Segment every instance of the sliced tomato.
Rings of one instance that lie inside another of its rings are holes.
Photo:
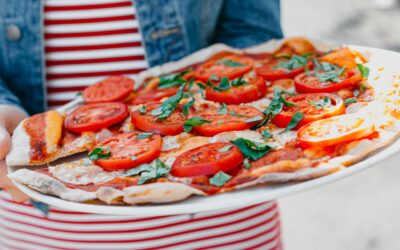
[[[279,68],[278,66],[280,62],[288,61],[288,59],[280,58],[271,61],[255,69],[256,74],[268,81],[272,81],[287,78],[293,78],[299,74],[303,73],[306,67],[307,68],[311,68],[312,66],[312,62],[308,62],[306,66],[292,69]]]
[[[128,115],[128,110],[127,106],[123,103],[119,102],[112,102],[108,103],[101,103],[87,104],[79,107],[72,112],[67,115],[65,121],[65,126],[67,130],[78,133],[88,131],[97,131],[123,121]]]
[[[145,92],[139,92],[137,96],[132,100],[132,104],[136,104],[135,105],[139,104],[143,104],[154,101],[158,101],[164,98],[172,96],[176,94],[178,90],[178,88],[168,88],[164,89],[157,89]]]
[[[329,93],[338,91],[344,88],[356,87],[354,86],[363,79],[362,78],[360,71],[356,69],[352,70],[345,71],[342,75],[338,77],[339,82],[335,82],[331,81],[322,82],[314,75],[317,73],[326,73],[325,71],[319,70],[311,71],[303,73],[295,77],[295,88],[298,93]]]
[[[97,103],[108,102],[121,101],[128,97],[132,93],[134,86],[134,80],[123,76],[111,76],[94,84],[88,87],[84,90],[82,95],[85,102],[88,103]]]
[[[293,116],[296,112],[300,112],[305,115],[303,119],[299,122],[295,129],[297,129],[310,122],[321,119],[345,113],[345,107],[342,98],[338,96],[333,94],[321,93],[313,93],[311,94],[301,94],[285,98],[287,101],[296,105],[290,107],[284,106],[281,112],[272,118],[272,123],[282,128],[286,128],[291,120]],[[325,107],[320,107],[312,105],[311,102],[316,103],[324,101],[324,100],[329,99],[331,104]]]
[[[210,121],[210,123],[205,123],[199,126],[195,126],[193,129],[200,134],[206,136],[213,136],[220,133],[230,131],[237,131],[242,130],[249,129],[260,123],[264,118],[264,114],[257,109],[253,107],[247,106],[229,105],[227,108],[227,114],[218,114],[216,109],[208,109],[203,111],[199,111],[191,113],[189,117],[201,117],[206,120]],[[255,121],[251,121],[252,118],[260,118]]]
[[[375,132],[375,127],[373,123],[367,119],[356,114],[346,114],[344,115],[336,116],[315,121],[304,126],[299,130],[297,136],[299,140],[299,143],[302,148],[315,147],[322,147],[334,145],[367,137],[371,135]]]
[[[230,143],[220,142],[208,144],[193,149],[186,152],[177,157],[171,168],[171,175],[178,177],[190,177],[202,175],[214,175],[220,171],[227,172],[241,166],[244,159],[239,149],[234,145]],[[230,146],[229,150],[220,150],[222,149]]]
[[[143,131],[156,133],[163,135],[176,135],[183,132],[183,127],[185,119],[186,119],[182,111],[182,109],[179,105],[170,116],[164,119],[159,119],[155,116],[151,115],[151,112],[159,107],[161,103],[153,103],[146,105],[146,106],[144,115],[139,111],[131,112],[131,120],[135,127]]]
[[[111,153],[109,158],[101,159],[94,161],[96,165],[98,165],[107,171],[124,170],[136,167],[142,164],[151,162],[158,157],[161,151],[162,144],[162,140],[160,135],[154,134],[146,138],[142,139],[138,139],[137,137],[140,132],[130,132],[132,133],[120,134],[105,141],[95,146],[95,148],[100,147],[106,148],[106,147],[110,148],[110,153]]]
[[[230,104],[237,104],[250,102],[255,101],[261,98],[266,94],[267,90],[267,86],[262,78],[252,78],[246,81],[249,83],[240,86],[232,87],[225,91],[218,91],[214,89],[210,86],[206,88],[205,95],[206,99],[209,100],[221,103]]]
[[[222,56],[214,57],[210,59],[204,63],[196,67],[193,73],[195,78],[206,83],[211,76],[215,76],[219,78],[226,77],[230,79],[233,79],[241,76],[248,72],[252,69],[254,62],[251,58],[241,55],[232,55],[228,54]]]

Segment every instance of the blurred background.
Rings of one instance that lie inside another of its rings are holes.
[[[393,250],[400,249],[400,155],[399,155],[355,176],[315,189],[281,199],[280,204],[282,210],[283,232],[286,250],[381,250]],[[305,36],[336,43],[362,45],[393,50],[400,52],[400,1],[394,0],[337,0],[333,1],[323,0],[281,0],[283,26],[286,36]]]

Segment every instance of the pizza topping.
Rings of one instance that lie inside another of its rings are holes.
[[[233,177],[221,171],[218,172],[218,173],[213,176],[213,177],[209,179],[210,184],[216,186],[221,187]]]
[[[227,105],[224,103],[223,103],[218,110],[217,113],[218,114],[226,115],[227,113]]]
[[[321,119],[345,113],[345,109],[343,101],[339,96],[331,94],[326,94],[322,93],[320,94],[314,93],[316,94],[300,94],[292,96],[287,97],[287,101],[293,105],[288,106],[283,104],[281,111],[272,118],[272,122],[279,127],[283,128],[287,131],[291,129],[298,128],[310,122]]]
[[[238,139],[230,142],[234,144],[240,149],[240,150],[245,157],[250,159],[251,160],[256,160],[260,158],[272,150],[273,148],[272,146],[266,143],[262,143],[242,138],[238,138]]]
[[[97,131],[123,121],[128,114],[128,110],[127,106],[123,103],[119,102],[113,102],[109,103],[101,103],[87,104],[79,107],[67,115],[65,121],[65,125],[66,129],[72,132],[80,133],[87,131]]]
[[[184,126],[183,127],[186,132],[190,132],[194,126],[199,126],[204,124],[205,123],[212,123],[208,120],[203,119],[200,117],[192,117],[184,122]]]
[[[156,116],[157,116],[158,119],[164,119],[170,116],[176,108],[183,97],[184,85],[182,85],[179,89],[176,95],[172,96],[163,102],[161,104],[159,107],[151,111],[151,115]]]
[[[265,140],[269,139],[273,137],[273,135],[271,134],[269,129],[264,129],[266,130],[262,130],[261,133],[263,139]]]
[[[161,151],[162,141],[160,135],[154,134],[142,139],[137,138],[141,133],[135,132],[124,134],[120,134],[109,139],[100,144],[90,152],[90,155],[97,155],[94,162],[104,169],[110,171],[117,170],[121,170],[133,168],[145,163],[148,163],[158,157]],[[108,155],[108,157],[102,157],[98,155]],[[107,152],[103,152],[105,148]]]
[[[346,114],[315,121],[304,126],[298,131],[298,137],[301,148],[315,147],[320,147],[329,146],[350,141],[364,138],[374,133],[375,131],[375,125],[368,118],[360,116],[356,114]]]
[[[155,133],[149,132],[147,133],[141,133],[136,136],[136,139],[140,140],[145,139],[154,134]]]
[[[366,66],[362,64],[357,64],[356,63],[357,67],[361,73],[362,77],[365,79],[367,79],[369,75],[370,71],[370,69]]]
[[[353,97],[349,98],[348,98],[344,100],[344,104],[347,105],[357,102],[357,98]]]
[[[213,136],[220,133],[229,131],[242,130],[248,129],[258,124],[262,120],[264,119],[262,112],[252,107],[244,106],[230,105],[226,107],[228,114],[221,114],[215,109],[209,109],[202,111],[197,111],[190,115],[192,117],[196,119],[197,124],[191,123],[194,127],[195,125],[194,130],[200,134],[206,136]]]
[[[143,164],[135,168],[130,169],[124,172],[122,176],[130,176],[139,175],[140,173],[140,177],[137,184],[140,185],[150,180],[159,178],[165,176],[169,173],[170,169],[166,164],[159,159],[157,159],[151,164]]]
[[[139,92],[136,97],[133,98],[132,103],[133,104],[135,105],[140,104],[145,104],[154,101],[159,101],[164,98],[169,97],[170,97],[176,94],[178,90],[178,88],[167,88],[165,89],[157,89],[144,92]]]
[[[190,109],[193,105],[195,101],[195,99],[196,98],[192,97],[189,102],[188,102],[184,105],[183,106],[183,115],[186,117],[188,114]]]
[[[190,150],[178,156],[172,166],[171,175],[178,177],[187,177],[205,175],[214,175],[221,171],[225,172],[229,171],[238,167],[242,164],[243,157],[240,151],[237,147],[229,143],[219,142],[208,144]],[[219,151],[229,145],[232,145],[228,150],[223,150],[223,152]]]
[[[83,98],[86,103],[101,103],[108,102],[121,101],[128,97],[132,93],[134,86],[134,82],[132,79],[122,76],[111,76],[88,87],[83,91]]]
[[[111,155],[111,148],[106,146],[107,147],[97,147],[92,150],[89,155],[89,160],[95,161],[99,159],[106,159],[110,157]]]
[[[159,77],[160,79],[158,86],[159,89],[163,89],[168,88],[179,86],[187,82],[185,80],[181,78],[181,77],[190,71],[186,70],[181,72],[173,74],[163,75]]]

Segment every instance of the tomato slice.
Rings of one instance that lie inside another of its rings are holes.
[[[176,135],[183,132],[183,128],[184,122],[186,118],[183,114],[181,106],[178,106],[170,116],[164,119],[157,119],[157,116],[151,115],[151,111],[157,109],[161,103],[153,103],[146,105],[145,109],[145,113],[143,114],[139,111],[131,112],[131,120],[135,127],[143,131],[156,133],[163,135]]]
[[[108,103],[101,103],[87,104],[79,107],[72,112],[67,115],[65,121],[65,126],[67,130],[78,133],[88,131],[97,131],[123,121],[128,115],[128,110],[127,106],[123,103],[119,102],[112,102]]]
[[[267,90],[267,86],[262,78],[251,78],[246,81],[249,83],[239,86],[232,87],[225,91],[217,91],[211,87],[207,87],[205,92],[205,96],[207,100],[209,100],[221,103],[230,104],[237,104],[250,102],[255,101],[261,98],[266,94]]]
[[[336,116],[312,122],[302,127],[298,132],[297,136],[299,140],[299,143],[302,148],[315,147],[322,147],[334,145],[367,137],[371,135],[375,132],[375,125],[367,119],[355,114],[346,114],[344,115]]]
[[[272,118],[272,122],[279,127],[283,128],[287,127],[292,117],[296,112],[300,112],[306,116],[300,121],[296,127],[296,129],[301,127],[304,125],[313,121],[345,113],[345,106],[342,98],[338,96],[333,94],[321,93],[311,94],[301,94],[285,98],[287,101],[296,105],[290,107],[284,106],[281,112]],[[319,104],[317,102],[323,103],[323,101],[329,99],[330,104],[325,107],[320,107],[312,105],[311,102]]]
[[[132,100],[132,104],[136,104],[135,105],[139,104],[143,104],[154,101],[158,101],[164,98],[172,96],[176,94],[178,90],[178,88],[167,88],[165,89],[157,89],[145,92],[139,92],[137,97],[136,97]]]
[[[318,73],[326,73],[325,71],[319,70],[311,71],[303,73],[295,77],[295,88],[298,93],[328,93],[335,92],[341,89],[346,88],[353,87],[362,80],[362,77],[360,71],[356,69],[346,71],[340,76],[337,78],[341,81],[335,82],[330,81],[322,82],[313,74]]]
[[[277,67],[280,62],[288,61],[288,59],[280,58],[271,61],[255,69],[256,74],[268,81],[272,81],[287,78],[293,78],[299,74],[303,73],[306,67],[307,68],[311,68],[312,66],[312,62],[308,62],[306,66],[292,69],[288,69],[280,68]]]
[[[135,132],[120,134],[105,141],[95,146],[98,147],[109,147],[111,154],[109,158],[103,159],[99,159],[93,162],[97,165],[108,171],[124,170],[136,167],[142,164],[151,162],[158,157],[161,151],[162,144],[162,140],[160,135],[154,134],[146,138],[142,139],[138,139],[137,136],[141,132]]]
[[[201,81],[205,82],[213,75],[219,78],[226,77],[232,79],[239,77],[248,72],[252,69],[254,63],[253,59],[245,56],[227,54],[222,56],[214,57],[210,59],[204,63],[196,67],[193,73],[195,78]]]
[[[206,136],[213,136],[220,133],[230,131],[235,131],[249,129],[254,126],[261,122],[264,118],[264,114],[260,111],[254,107],[246,106],[228,105],[226,114],[218,114],[216,109],[210,109],[191,113],[189,117],[201,117],[206,120],[210,121],[210,123],[205,123],[199,126],[195,126],[193,129],[200,134]],[[252,121],[248,119],[260,117],[256,121]]]
[[[83,98],[86,103],[99,103],[106,102],[121,101],[128,97],[132,93],[134,86],[134,80],[123,76],[111,76],[107,78],[98,82],[93,85],[88,87],[84,90],[82,94]]]
[[[215,143],[207,144],[193,149],[186,152],[177,157],[171,168],[171,175],[178,177],[190,177],[204,175],[214,175],[220,171],[227,172],[241,166],[244,159],[239,149],[234,144],[223,142],[217,142]],[[222,148],[231,146],[228,150],[221,150]]]

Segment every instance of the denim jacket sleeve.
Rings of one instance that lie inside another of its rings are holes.
[[[15,105],[23,109],[23,107],[20,101],[13,92],[10,91],[5,82],[0,75],[0,105],[3,104]]]
[[[215,42],[225,43],[234,47],[243,48],[264,42],[273,38],[282,38],[283,35],[280,23],[280,5],[279,0],[267,0],[261,1],[251,0],[247,1],[239,0],[225,0],[222,7],[217,26],[216,33]]]

